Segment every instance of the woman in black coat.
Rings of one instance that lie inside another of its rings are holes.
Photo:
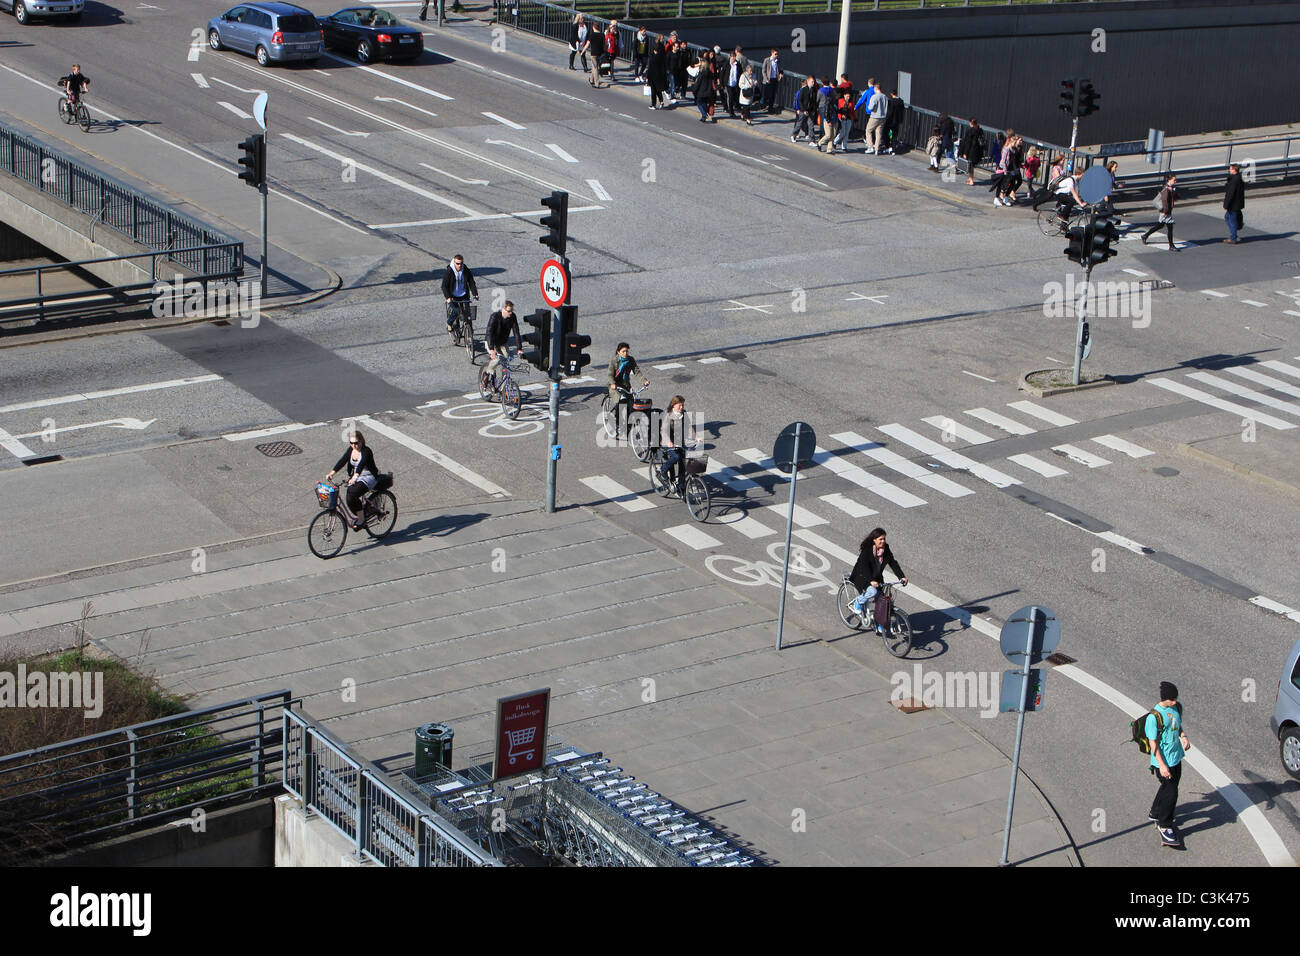
[[[886,542],[886,533],[883,528],[874,528],[862,541],[858,558],[848,580],[862,593],[851,604],[853,611],[860,616],[865,615],[864,606],[866,602],[874,599],[883,579],[883,572],[886,567],[890,568],[901,582],[907,584],[907,579]]]
[[[587,53],[590,47],[592,35],[590,28],[585,22],[583,14],[577,13],[571,26],[569,45],[570,50],[569,63],[569,68],[573,70],[575,57],[581,56],[582,68],[583,72],[588,72]]]
[[[378,482],[378,471],[372,452],[366,444],[363,435],[358,431],[353,431],[348,435],[349,445],[330,472],[326,476],[326,482],[346,466],[349,477],[347,482],[346,507],[353,529],[360,529],[360,499],[368,491],[373,490]]]
[[[968,160],[969,168],[967,186],[974,186],[973,178],[975,169],[984,157],[984,132],[976,120],[972,119],[968,130],[959,143],[959,156]]]
[[[717,77],[712,60],[712,53],[706,53],[699,63],[699,71],[693,86],[696,106],[700,109],[700,122],[709,122],[712,108],[717,96]],[[715,117],[712,122],[717,122]]]
[[[650,52],[646,74],[647,82],[651,89],[651,98],[650,109],[658,109],[664,105],[664,95],[666,91],[668,70],[667,63],[667,56],[662,37],[656,37]]]

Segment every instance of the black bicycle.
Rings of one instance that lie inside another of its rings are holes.
[[[85,133],[89,130],[91,123],[91,118],[87,108],[82,100],[85,94],[78,98],[75,102],[67,95],[67,83],[60,83],[59,87],[64,91],[64,95],[58,99],[58,113],[61,120],[67,124],[77,123]]]
[[[860,593],[846,574],[837,595],[837,604],[842,622],[855,630],[864,630],[872,626],[881,637],[885,647],[893,656],[901,658],[906,656],[911,649],[913,640],[910,622],[905,612],[895,606],[892,591],[895,586],[906,586],[901,582],[882,582],[875,599],[876,604],[869,619],[855,611],[853,604]]]
[[[607,389],[602,399],[599,415],[600,424],[608,437],[616,440],[619,436],[619,415],[622,408],[622,422],[626,426],[628,440],[637,459],[643,462],[648,462],[653,426],[662,410],[654,407],[651,399],[639,397],[650,387],[648,383],[641,388],[631,391],[619,387],[619,400],[612,400]]]
[[[701,523],[706,521],[711,511],[711,496],[706,476],[708,457],[704,456],[692,457],[682,454],[674,467],[674,474],[668,478],[661,476],[660,470],[669,450],[660,445],[648,450],[649,472],[653,489],[664,498],[679,497],[683,499],[693,518]]]
[[[476,345],[473,332],[473,328],[477,313],[477,305],[465,300],[453,300],[447,303],[447,325],[451,327],[449,332],[453,346],[465,348],[470,363],[474,365],[476,353]]]

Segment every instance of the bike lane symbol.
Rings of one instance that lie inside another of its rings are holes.
[[[767,548],[768,561],[750,561],[731,555],[713,555],[706,558],[705,565],[712,573],[729,582],[749,586],[768,584],[779,589],[781,583],[785,544],[773,541]],[[831,565],[830,559],[816,551],[800,545],[794,545],[791,552],[790,573],[787,589],[797,601],[812,596],[807,591],[822,592],[834,595],[838,593],[838,585],[825,576]],[[795,579],[804,579],[804,583],[796,583]]]

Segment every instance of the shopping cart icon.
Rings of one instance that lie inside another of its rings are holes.
[[[537,731],[537,727],[529,727],[519,730],[505,730],[508,740],[508,763],[513,766],[519,758],[530,759],[534,756],[536,747],[532,746]]]

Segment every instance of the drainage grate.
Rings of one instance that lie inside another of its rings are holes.
[[[257,450],[267,457],[274,458],[284,457],[303,453],[302,449],[294,443],[287,441],[279,441],[277,442],[266,443],[255,446]]]
[[[55,455],[32,457],[21,460],[23,464],[29,466],[55,462],[63,460],[63,455]]]
[[[1045,659],[1053,665],[1063,665],[1077,662],[1075,659],[1061,652],[1056,652]]]

